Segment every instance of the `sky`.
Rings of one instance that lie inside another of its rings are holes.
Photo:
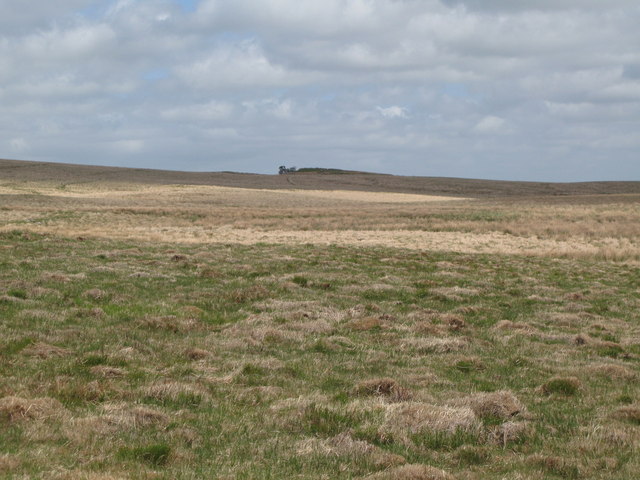
[[[640,2],[636,0],[25,0],[0,0],[0,158],[180,170],[276,173],[279,166],[328,167],[408,175],[543,181],[640,180]]]

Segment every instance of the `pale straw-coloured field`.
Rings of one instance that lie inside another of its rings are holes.
[[[398,247],[415,250],[587,257],[633,260],[640,258],[640,195],[602,195],[513,199],[479,199],[396,193],[329,190],[281,190],[193,185],[152,185],[100,182],[57,184],[53,182],[8,182],[1,185],[0,229],[5,231],[18,228],[40,233],[203,244],[207,243],[356,245]]]

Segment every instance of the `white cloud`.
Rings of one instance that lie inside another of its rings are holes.
[[[195,61],[189,64],[179,66],[176,70],[176,75],[190,87],[205,90],[211,90],[222,87],[238,88],[243,87],[279,87],[300,85],[311,79],[310,75],[288,70],[284,67],[269,60],[256,41],[248,40],[232,45],[224,45],[216,48],[204,58]]]
[[[384,108],[379,106],[375,107],[381,115],[386,118],[406,118],[408,117],[406,109],[402,107],[398,106],[392,106]]]
[[[167,109],[161,112],[162,118],[172,121],[208,121],[223,120],[227,118],[233,113],[234,107],[231,103],[216,100],[205,103],[179,106]]]
[[[373,168],[396,173],[567,180],[608,177],[640,178],[640,167],[637,162],[640,137],[640,13],[636,0],[522,0],[322,0],[200,0],[195,11],[186,12],[174,0],[33,0],[0,1],[0,96],[2,103],[0,157],[22,155],[37,159],[126,164],[153,167],[223,169],[271,172],[274,166],[283,163],[338,164],[359,169]],[[574,154],[585,164],[580,177],[564,178],[558,165]],[[617,162],[604,164],[601,159],[615,157]]]
[[[489,115],[483,118],[474,126],[473,130],[478,133],[485,134],[491,134],[500,133],[504,132],[504,128],[506,123],[505,120],[499,117]]]

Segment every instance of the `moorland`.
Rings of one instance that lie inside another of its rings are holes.
[[[0,478],[110,479],[290,478],[449,479],[636,479],[640,462],[640,181],[554,184],[391,176],[358,172],[276,175],[171,172],[0,160]]]

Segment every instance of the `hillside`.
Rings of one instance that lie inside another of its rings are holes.
[[[67,184],[94,182],[121,182],[163,185],[174,184],[209,185],[244,188],[321,190],[344,190],[422,194],[468,197],[497,197],[630,194],[640,194],[640,181],[621,182],[601,182],[557,183],[482,180],[438,177],[416,177],[354,172],[345,173],[319,173],[307,172],[285,175],[272,175],[224,172],[190,172],[53,163],[10,160],[0,160],[0,181],[52,181]]]

